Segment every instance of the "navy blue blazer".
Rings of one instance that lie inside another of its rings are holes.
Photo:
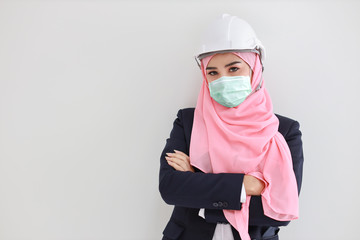
[[[167,152],[173,152],[173,150],[179,150],[189,155],[189,151],[194,114],[194,108],[188,108],[179,110],[170,135],[162,152],[160,160],[159,183],[159,189],[161,196],[166,203],[171,205],[175,205],[173,212],[169,221],[163,232],[163,240],[173,239],[174,240],[212,240],[217,222],[228,223],[223,213],[222,209],[241,210],[240,196],[244,174],[238,173],[222,173],[218,174],[210,173],[204,173],[196,168],[194,173],[189,171],[185,172],[176,170],[168,164],[165,158]],[[270,218],[264,215],[261,199],[261,196],[252,196],[250,203],[249,216],[249,233],[252,239],[278,239],[277,234],[279,230],[279,226],[285,226],[289,224],[289,221],[278,221]],[[301,135],[298,122],[294,120],[276,114],[279,120],[279,131],[284,137],[291,151],[294,172],[297,180],[298,192],[300,193],[302,179],[303,163],[303,155]],[[205,219],[198,216],[199,208],[205,208]],[[240,240],[240,237],[236,229],[232,227],[232,229],[235,240]]]

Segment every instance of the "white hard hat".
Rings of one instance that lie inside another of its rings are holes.
[[[242,52],[254,52],[258,54],[263,65],[265,57],[265,48],[258,39],[254,31],[250,25],[245,21],[235,16],[232,16],[228,14],[224,14],[219,18],[218,18],[209,25],[204,34],[203,39],[203,43],[195,58],[195,59],[200,67],[199,61],[204,57],[218,53],[231,52],[235,51]]]

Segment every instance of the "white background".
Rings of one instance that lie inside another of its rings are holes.
[[[158,191],[159,157],[179,108],[195,106],[202,77],[193,57],[199,44],[200,33],[210,20],[226,12],[243,18],[252,25],[267,51],[264,74],[266,85],[272,98],[275,112],[300,121],[303,136],[305,160],[303,186],[300,199],[300,218],[281,230],[281,239],[354,239],[358,237],[360,165],[359,142],[359,108],[360,1],[219,1],[8,1],[0,0],[0,240],[116,240],[120,239],[153,240],[159,239],[173,208],[164,203]]]

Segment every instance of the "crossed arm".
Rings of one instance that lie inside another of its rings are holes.
[[[239,173],[204,173],[190,165],[188,154],[189,136],[186,136],[186,132],[189,127],[190,121],[183,119],[182,115],[182,111],[179,111],[178,118],[174,121],[174,125],[160,158],[159,187],[160,194],[166,203],[182,207],[195,208],[203,208],[208,209],[220,216],[223,209],[240,210],[241,206],[240,197],[243,183],[247,195],[253,195],[250,204],[250,208],[249,225],[286,226],[290,222],[279,222],[264,215],[262,205],[261,196],[258,196],[263,188],[262,182],[256,178]],[[285,121],[285,123],[279,131],[283,134],[289,146],[293,160],[293,166],[298,185],[298,191],[300,192],[302,179],[303,159],[303,154],[301,137],[301,133],[299,129],[299,123],[295,121]],[[223,202],[227,204],[219,206],[217,202]]]
[[[174,149],[174,153],[166,153],[167,156],[164,158],[166,159],[168,164],[176,170],[179,171],[186,171],[195,172],[194,168],[191,165],[189,156],[182,152]],[[260,180],[250,175],[244,175],[243,181],[245,189],[247,195],[250,195],[259,196],[263,190],[265,186],[263,182]]]

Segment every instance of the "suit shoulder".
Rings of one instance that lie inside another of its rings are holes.
[[[194,112],[195,108],[183,108],[179,110],[178,113],[178,117],[180,117],[184,119],[190,119],[192,120],[194,116]]]
[[[183,108],[178,111],[180,111],[186,114],[194,114],[195,108]]]
[[[279,119],[279,132],[283,133],[283,135],[286,135],[292,127],[293,128],[299,128],[299,123],[298,121],[291,118],[287,117],[277,114],[274,115]]]
[[[177,117],[178,121],[182,122],[183,123],[190,123],[192,124],[194,117],[194,112],[195,108],[181,108],[183,109],[179,109],[177,113]]]
[[[292,123],[291,124],[297,121],[291,118],[287,117],[286,117],[282,115],[278,114],[275,114],[277,118],[278,118],[280,122],[288,123]]]

